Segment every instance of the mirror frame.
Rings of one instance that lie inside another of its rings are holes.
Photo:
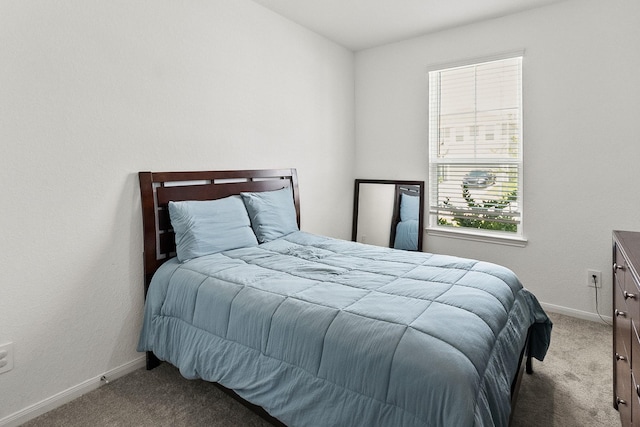
[[[394,205],[394,210],[395,212],[395,207],[399,202],[399,194],[397,190],[397,185],[415,186],[419,187],[420,193],[419,195],[420,203],[418,229],[418,241],[417,250],[421,252],[423,249],[424,223],[424,205],[425,197],[424,195],[425,181],[397,180],[371,179],[355,179],[353,216],[352,233],[352,241],[356,241],[357,235],[359,204],[360,184],[384,184],[396,186]]]

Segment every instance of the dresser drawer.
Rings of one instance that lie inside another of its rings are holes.
[[[631,425],[632,408],[633,404],[632,400],[631,385],[633,380],[630,368],[627,359],[617,359],[615,367],[616,378],[615,385],[615,404],[620,414],[622,425],[626,426]]]

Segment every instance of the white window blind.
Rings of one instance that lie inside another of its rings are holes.
[[[429,72],[429,110],[430,228],[452,227],[459,231],[484,234],[505,233],[516,236],[522,236],[522,196],[521,192],[522,158],[522,56],[508,58],[438,70]]]

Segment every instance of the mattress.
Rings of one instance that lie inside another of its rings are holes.
[[[290,426],[507,426],[510,412],[510,385],[518,367],[518,359],[531,325],[530,355],[542,361],[550,341],[551,323],[533,295],[525,289],[511,270],[492,263],[441,255],[388,249],[299,232],[257,246],[204,256],[182,263],[172,259],[163,264],[154,276],[147,295],[138,351],[148,351],[178,367],[183,376],[220,383]]]

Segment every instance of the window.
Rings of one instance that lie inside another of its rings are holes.
[[[519,56],[437,70],[429,72],[429,208],[429,229],[448,230],[477,235],[522,238],[522,197],[521,190],[522,168],[522,56]],[[449,138],[447,129],[456,129],[456,138]]]

